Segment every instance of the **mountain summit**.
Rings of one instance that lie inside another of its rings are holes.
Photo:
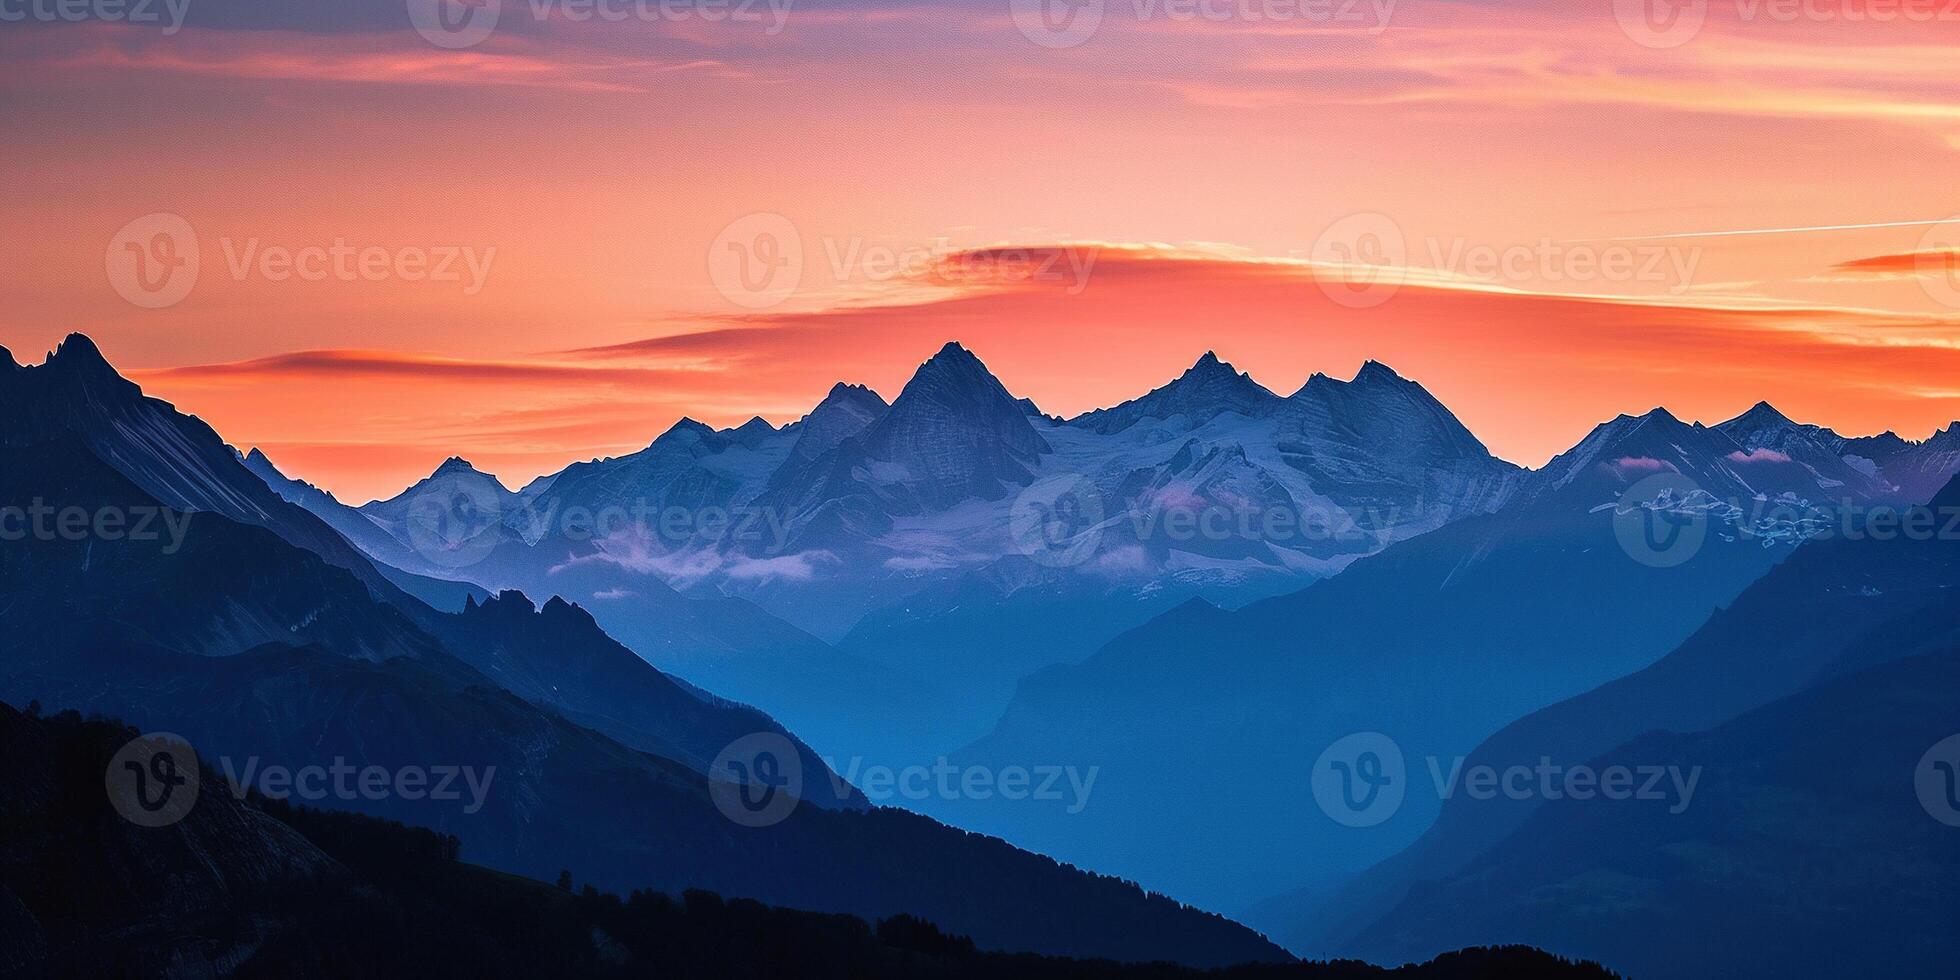
[[[977,357],[957,343],[949,343],[919,368],[886,412],[864,430],[857,442],[869,480],[881,486],[879,494],[903,511],[940,510],[970,498],[993,500],[1004,496],[1008,487],[1028,485],[1040,455],[1052,451],[1047,441],[1036,432],[1023,408]]]
[[[1173,381],[1138,398],[1108,409],[1097,410],[1074,419],[1071,423],[1105,435],[1118,433],[1146,418],[1159,420],[1182,419],[1187,428],[1194,428],[1230,411],[1252,418],[1267,416],[1282,403],[1279,397],[1217,357],[1214,352],[1207,351],[1194,365]]]

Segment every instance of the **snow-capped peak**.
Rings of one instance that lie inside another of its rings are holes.
[[[1282,401],[1278,396],[1219,358],[1214,352],[1208,351],[1173,381],[1142,396],[1111,408],[1088,413],[1069,422],[1105,434],[1120,432],[1144,419],[1168,420],[1182,417],[1192,429],[1230,411],[1254,418],[1268,416]]]

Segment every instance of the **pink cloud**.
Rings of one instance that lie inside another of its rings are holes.
[[[1606,467],[1617,475],[1624,477],[1635,474],[1648,474],[1666,471],[1678,472],[1678,468],[1668,462],[1649,457],[1623,457],[1605,464]]]

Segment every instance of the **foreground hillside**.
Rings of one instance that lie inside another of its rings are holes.
[[[1395,972],[1358,964],[1268,964],[1210,973],[1166,965],[1127,965],[978,951],[973,942],[903,914],[872,924],[854,917],[789,911],[692,890],[679,897],[639,890],[624,900],[561,877],[557,887],[459,862],[456,838],[373,818],[292,808],[282,803],[204,791],[182,821],[162,828],[141,828],[117,816],[102,789],[102,773],[134,731],[69,713],[43,719],[0,706],[0,756],[14,776],[0,788],[0,975],[37,977],[113,975],[607,977],[1056,977],[1173,978],[1206,976],[1316,978],[1406,977],[1426,979],[1612,977],[1594,965],[1574,965],[1525,948],[1467,950]],[[220,775],[207,767],[201,777],[214,788]]]

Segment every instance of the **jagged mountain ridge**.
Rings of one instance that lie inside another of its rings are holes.
[[[463,547],[416,568],[497,589],[566,595],[653,662],[706,687],[769,707],[802,730],[849,733],[836,715],[876,716],[866,692],[947,690],[920,718],[961,716],[983,725],[1022,672],[1083,655],[1112,636],[1193,595],[1234,607],[1333,574],[1356,558],[1466,515],[1493,511],[1517,482],[1518,468],[1497,460],[1421,387],[1372,362],[1351,382],[1318,379],[1291,400],[1278,397],[1209,353],[1171,383],[1108,414],[1067,420],[1046,416],[1010,393],[970,351],[951,343],[925,362],[892,404],[865,387],[837,384],[806,418],[776,431],[752,423],[721,431],[683,420],[638,454],[575,464],[512,495],[475,473],[438,473],[414,492],[361,510],[412,552],[418,543],[408,515],[417,496],[462,502]],[[787,621],[744,666],[712,640],[726,617],[672,645],[674,594],[694,599],[753,605],[753,622]],[[968,597],[1002,605],[1005,632],[993,638],[1029,656],[1005,661],[964,649],[960,624],[972,607],[938,603],[943,620],[907,612],[914,598],[957,593],[969,580],[990,583]],[[1055,550],[1036,520],[1058,492],[1088,500],[1101,517],[1085,547]],[[1045,611],[1079,599],[1099,606],[1087,632],[1049,630]],[[609,511],[637,517],[570,540],[560,517]],[[784,680],[799,666],[827,662],[851,665],[834,684],[806,671],[795,686]],[[1218,519],[1219,533],[1201,533],[1177,522],[1204,515]],[[472,537],[476,515],[502,510],[497,524]],[[938,739],[949,749],[975,732],[947,730]],[[802,631],[842,645],[842,654],[825,652]],[[946,702],[979,692],[972,706]]]
[[[1033,754],[1095,760],[1103,767],[1098,792],[1113,805],[1063,819],[964,801],[935,813],[1095,867],[1123,869],[1158,887],[1222,904],[1250,903],[1301,882],[1359,872],[1358,857],[1386,858],[1421,833],[1440,807],[1424,779],[1413,779],[1393,820],[1327,835],[1289,832],[1300,818],[1329,828],[1307,779],[1268,779],[1271,757],[1247,746],[1283,746],[1304,768],[1319,751],[1354,733],[1384,732],[1412,759],[1460,756],[1518,717],[1646,667],[1682,642],[1719,608],[1787,556],[1803,534],[1751,508],[1757,493],[1789,494],[1800,503],[1830,496],[1801,466],[1766,464],[1762,473],[1726,459],[1742,447],[1726,435],[1658,411],[1601,424],[1579,447],[1525,478],[1514,498],[1494,514],[1465,518],[1387,548],[1308,588],[1232,611],[1187,603],[1118,638],[1078,665],[1052,667],[1024,678],[993,732],[952,758],[979,766]],[[1620,538],[1621,515],[1639,511],[1626,496],[1657,473],[1696,482],[1707,535],[1681,563],[1662,562]],[[1261,784],[1262,806],[1205,813],[1211,829],[1201,836],[1190,817],[1207,800]]]
[[[683,591],[704,583],[727,594],[746,596],[821,636],[836,638],[876,606],[1028,549],[1005,534],[1011,509],[1038,480],[1077,476],[1095,487],[1105,513],[1148,525],[1166,490],[1197,494],[1171,506],[1239,511],[1273,506],[1363,532],[1337,542],[1294,540],[1275,552],[1244,532],[1234,540],[1169,540],[1152,527],[1151,558],[1140,565],[1126,554],[1083,571],[1141,586],[1196,575],[1225,590],[1261,575],[1300,585],[1388,542],[1500,504],[1518,470],[1497,460],[1421,387],[1370,361],[1352,383],[1320,378],[1284,400],[1208,353],[1178,379],[1136,401],[1066,421],[1042,416],[1011,395],[970,351],[951,343],[924,364],[890,406],[867,388],[839,384],[807,418],[776,432],[750,425],[720,432],[684,420],[640,454],[574,465],[526,490],[506,524],[529,542],[538,535],[519,526],[557,501],[595,511],[613,507],[755,510],[755,534],[721,539],[655,532],[619,544]],[[825,592],[825,579],[844,580],[863,600],[843,609],[796,599],[798,592]],[[1195,460],[1242,471],[1238,476],[1179,479]],[[362,509],[405,540],[402,518],[374,504]],[[1101,555],[1137,542],[1120,534],[1111,537]],[[809,606],[824,605],[835,621],[818,621]],[[491,576],[458,570],[488,588]]]
[[[1914,442],[1889,432],[1874,436],[1847,438],[1824,426],[1794,422],[1767,402],[1760,402],[1742,415],[1718,426],[1753,453],[1766,450],[1788,456],[1813,470],[1822,480],[1840,482],[1849,498],[1881,498],[1900,505],[1924,504],[1960,470],[1960,422],[1940,430],[1926,440]]]
[[[424,806],[405,796],[335,800],[335,804],[455,832],[481,861],[540,879],[572,865],[611,888],[704,886],[804,908],[876,915],[912,910],[958,923],[986,946],[1214,965],[1282,956],[1274,947],[1224,921],[898,811],[866,811],[854,795],[823,802],[834,777],[804,745],[805,800],[773,833],[745,833],[716,810],[702,761],[736,732],[785,734],[757,712],[690,693],[603,636],[581,612],[559,599],[540,610],[513,594],[449,617],[425,609],[415,616],[374,597],[352,575],[256,526],[200,511],[181,541],[33,538],[0,552],[8,602],[0,624],[15,641],[0,660],[0,699],[79,707],[182,734],[212,754],[302,767],[339,760],[394,769],[443,759],[496,769],[498,780],[479,811]],[[133,512],[159,504],[76,438],[57,438],[9,454],[0,464],[0,495]],[[1016,898],[1009,904],[978,897],[975,868]],[[1048,909],[1026,901],[1029,894],[1074,896]],[[958,895],[938,885],[961,880]]]

